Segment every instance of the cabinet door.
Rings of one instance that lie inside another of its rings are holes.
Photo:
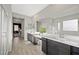
[[[58,47],[58,43],[52,40],[48,40],[50,39],[47,40],[48,44],[47,47],[48,45],[48,55],[58,55],[59,51]]]
[[[28,39],[28,41],[31,41],[31,34],[27,33]]]
[[[29,34],[29,39],[32,43],[32,36],[33,35]]]
[[[79,55],[79,48],[77,47],[75,47],[71,46],[71,54],[74,55]]]
[[[47,46],[46,43],[47,45],[46,40],[45,38],[42,38],[42,50],[46,55],[47,53]]]
[[[70,55],[70,46],[65,44],[61,43],[58,42],[58,43],[59,55]]]
[[[52,40],[48,40],[48,55],[70,55],[70,46],[62,43],[57,42]]]

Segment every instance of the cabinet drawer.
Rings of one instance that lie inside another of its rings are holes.
[[[42,51],[46,54],[47,52],[46,47],[42,47]]]
[[[49,40],[47,40],[48,45],[54,46],[59,44],[58,43],[52,40],[47,39]]]
[[[59,52],[58,46],[54,44],[50,45],[52,44],[48,44],[48,49],[47,47],[48,55],[58,55],[58,50]]]
[[[47,42],[45,38],[42,38],[42,50],[46,55],[47,53]]]

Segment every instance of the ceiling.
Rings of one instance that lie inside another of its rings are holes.
[[[79,5],[77,4],[54,4],[49,6],[39,13],[38,14],[38,15],[41,19],[46,18],[56,18],[65,16],[70,15],[78,14],[79,12]]]
[[[12,4],[12,12],[24,15],[32,17],[30,16],[32,16],[36,14],[48,6],[48,4]]]

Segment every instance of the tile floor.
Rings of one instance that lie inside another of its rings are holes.
[[[30,42],[28,41],[24,41],[23,38],[15,37],[13,41],[13,45],[12,52],[8,54],[11,55],[44,55],[44,54],[41,49],[41,46],[39,45],[34,45]]]

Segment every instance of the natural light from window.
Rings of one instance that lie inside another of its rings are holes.
[[[14,31],[18,31],[19,29],[18,30],[18,25],[14,25]]]
[[[63,31],[78,31],[78,19],[73,19],[75,20],[71,20],[63,21]]]

